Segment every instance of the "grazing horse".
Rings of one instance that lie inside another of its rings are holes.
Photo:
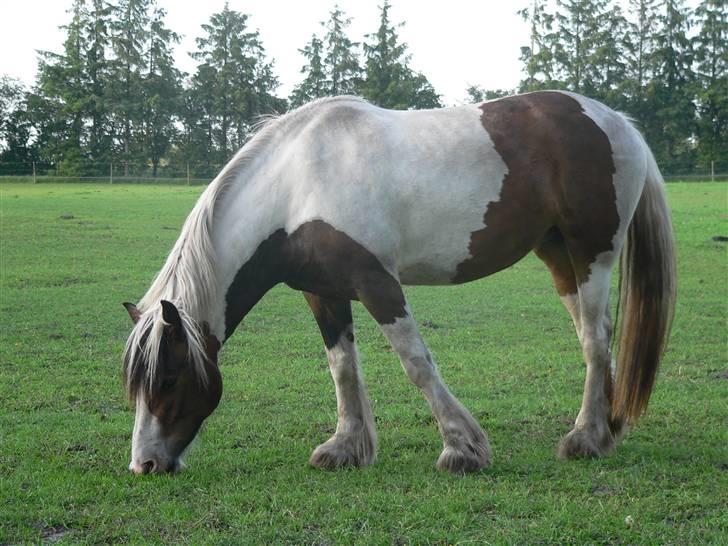
[[[323,98],[266,123],[220,172],[194,206],[167,261],[138,305],[124,304],[135,325],[123,353],[125,386],[136,407],[130,468],[135,473],[177,471],[181,455],[220,400],[223,385],[217,362],[219,348],[267,291],[281,282],[303,293],[322,335],[337,396],[338,420],[334,436],[314,450],[309,463],[324,468],[368,465],[376,458],[375,428],[353,338],[351,299],[360,301],[380,326],[412,382],[421,389],[436,418],[444,445],[437,467],[457,473],[479,470],[492,462],[488,438],[477,422],[446,386],[421,335],[401,285],[443,285],[470,282],[509,267],[533,250],[550,270],[559,296],[572,318],[587,366],[583,400],[573,428],[559,444],[560,457],[600,457],[609,453],[625,429],[645,410],[669,333],[675,301],[675,261],[671,226],[661,175],[644,139],[626,118],[599,103],[573,93],[548,91],[509,97],[474,105],[422,111],[389,111],[354,97]],[[609,297],[611,271],[621,255],[617,362],[611,361]]]

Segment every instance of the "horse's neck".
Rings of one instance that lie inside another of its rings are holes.
[[[258,175],[260,168],[245,169],[230,185],[221,202],[217,203],[212,237],[215,254],[215,265],[217,281],[217,305],[209,320],[213,333],[221,340],[225,340],[244,317],[258,302],[267,291],[281,280],[273,264],[280,245],[273,235],[286,221],[280,216],[286,208],[279,203],[283,194],[271,186],[270,181]]]

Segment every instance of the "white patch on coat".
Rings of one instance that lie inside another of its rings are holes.
[[[580,338],[587,367],[583,401],[576,423],[577,428],[589,425],[600,427],[605,434],[609,406],[605,389],[605,373],[611,362],[609,345],[610,321],[608,313],[610,283],[613,267],[619,254],[612,252],[605,252],[600,254],[591,266],[591,273],[588,281],[579,286],[579,295],[581,330]]]
[[[388,111],[354,98],[320,102],[282,125],[279,132],[240,173],[216,208],[213,240],[217,258],[220,313],[209,321],[217,339],[224,339],[225,294],[239,269],[246,263],[263,240],[282,227],[289,234],[308,221],[321,220],[343,232],[376,256],[387,270],[406,284],[449,284],[459,264],[468,258],[471,233],[484,228],[484,217],[489,204],[498,200],[508,169],[481,122],[482,112],[476,105],[417,112]]]
[[[408,310],[405,317],[397,318],[394,323],[379,325],[399,357],[406,374],[413,383],[420,388],[431,407],[446,446],[437,465],[443,464],[455,454],[465,458],[471,458],[478,468],[486,466],[490,463],[490,449],[487,437],[477,422],[463,405],[451,393],[439,374],[436,364],[419,333],[416,322]]]
[[[143,395],[140,393],[136,399],[135,421],[133,431],[131,461],[129,466],[130,470],[140,469],[145,462],[153,460],[160,464],[166,465],[170,458],[165,443],[160,422],[149,410]]]

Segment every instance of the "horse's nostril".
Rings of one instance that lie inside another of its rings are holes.
[[[155,462],[152,460],[150,460],[145,462],[141,465],[143,475],[144,474],[147,474],[154,471],[155,466]]]

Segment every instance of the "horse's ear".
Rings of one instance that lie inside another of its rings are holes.
[[[178,310],[174,304],[166,300],[161,300],[162,314],[164,322],[171,326],[173,332],[178,335],[182,333],[182,321]]]
[[[136,324],[139,320],[141,316],[140,312],[134,304],[129,302],[124,302],[122,305],[125,307],[133,323]]]

